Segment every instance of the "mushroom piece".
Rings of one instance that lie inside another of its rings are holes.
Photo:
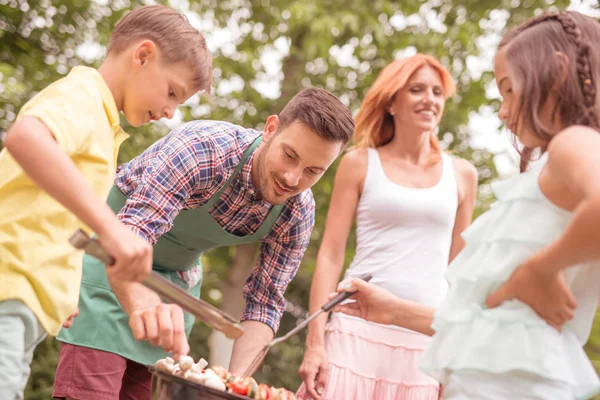
[[[207,371],[211,370],[209,371],[213,372],[222,379],[225,380],[229,379],[231,375],[226,369],[221,366],[217,365],[212,367]]]
[[[174,370],[176,367],[172,364],[170,364],[167,360],[163,359],[159,359],[155,364],[155,368],[159,371],[165,372],[171,374],[173,374]]]
[[[224,382],[218,376],[214,375],[211,375],[207,376],[205,381],[204,384],[205,386],[218,390],[224,391],[226,390],[226,386]]]
[[[209,377],[213,378],[214,377],[221,379],[223,379],[217,375],[212,369],[206,369],[205,371],[204,369],[204,374],[207,378]]]
[[[182,356],[180,359],[178,364],[180,369],[183,371],[187,371],[191,369],[194,364],[194,361],[192,357],[188,356]]]
[[[193,369],[187,372],[190,374],[185,378],[193,382],[201,384],[205,384],[206,378],[205,374],[199,373]]]
[[[200,372],[204,370],[207,367],[208,363],[205,359],[201,358],[195,365],[194,363],[193,369]]]

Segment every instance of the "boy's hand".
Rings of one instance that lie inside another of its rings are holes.
[[[133,232],[123,224],[119,222],[111,224],[111,228],[104,234],[98,234],[98,240],[102,246],[115,260],[113,266],[107,266],[107,274],[112,281],[118,281],[141,282],[150,274],[152,267],[152,246]]]
[[[74,319],[76,317],[79,315],[79,310],[77,307],[76,310],[70,315],[66,321],[62,323],[63,328],[67,328],[67,329],[71,327]]]

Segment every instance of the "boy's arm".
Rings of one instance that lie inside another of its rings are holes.
[[[37,118],[24,116],[10,128],[4,142],[6,149],[25,172],[34,182],[74,214],[97,234],[102,246],[115,258],[115,264],[106,270],[119,280],[134,281],[142,281],[151,270],[152,252],[151,246],[118,221],[115,215],[103,199],[98,196],[84,178],[69,157],[60,147],[48,127]]]
[[[150,272],[152,261],[152,247],[118,220],[107,204],[90,187],[71,160],[59,146],[49,129],[39,119],[32,117],[24,117],[11,127],[3,144],[12,156],[34,182],[56,199],[98,234],[98,238],[102,245],[115,260],[115,264],[107,269],[108,279],[117,295],[124,296],[123,290],[132,289],[130,294],[144,293],[145,297],[138,297],[145,305],[139,307],[139,311],[129,310],[131,328],[137,340],[148,340],[154,345],[160,345],[166,351],[173,351],[175,357],[190,352],[185,335],[182,310],[178,306],[162,304],[157,295],[133,280],[140,281]]]

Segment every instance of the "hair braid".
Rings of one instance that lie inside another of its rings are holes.
[[[583,95],[584,103],[584,112],[581,120],[579,123],[596,128],[600,127],[597,114],[595,110],[596,102],[596,86],[593,81],[590,65],[589,53],[590,49],[589,43],[583,39],[581,31],[576,22],[569,12],[563,11],[558,14],[557,18],[564,30],[571,38],[577,47],[576,65],[579,82]]]
[[[525,39],[526,31],[548,21],[554,21],[559,22],[563,35],[548,25],[547,30],[538,31],[550,35],[561,35],[555,38],[558,50],[569,56],[572,62],[571,67],[575,72],[564,94],[570,99],[567,104],[561,105],[561,114],[567,124],[578,124],[587,126],[600,131],[600,113],[598,109],[598,82],[599,76],[594,68],[598,55],[592,45],[599,39],[597,21],[587,19],[577,12],[567,11],[556,11],[552,12],[546,12],[530,19],[509,31],[500,42],[499,49],[517,41],[517,37],[523,36],[524,41],[519,40],[519,48],[521,52],[528,48],[524,43],[534,38],[528,35]],[[521,171],[525,170],[534,150],[525,148],[520,151],[521,157]],[[536,125],[536,134],[545,140],[543,129]],[[533,90],[539,95],[539,90]],[[544,40],[551,40],[549,36]],[[530,119],[536,116],[529,115]],[[527,68],[533,68],[529,64]],[[571,82],[575,84],[574,88]]]

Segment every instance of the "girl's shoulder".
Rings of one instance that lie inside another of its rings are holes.
[[[564,194],[568,194],[574,207],[588,196],[600,194],[600,155],[600,132],[586,126],[571,126],[558,133],[549,143],[547,151],[547,162],[540,178],[540,185],[543,192],[546,186]]]

